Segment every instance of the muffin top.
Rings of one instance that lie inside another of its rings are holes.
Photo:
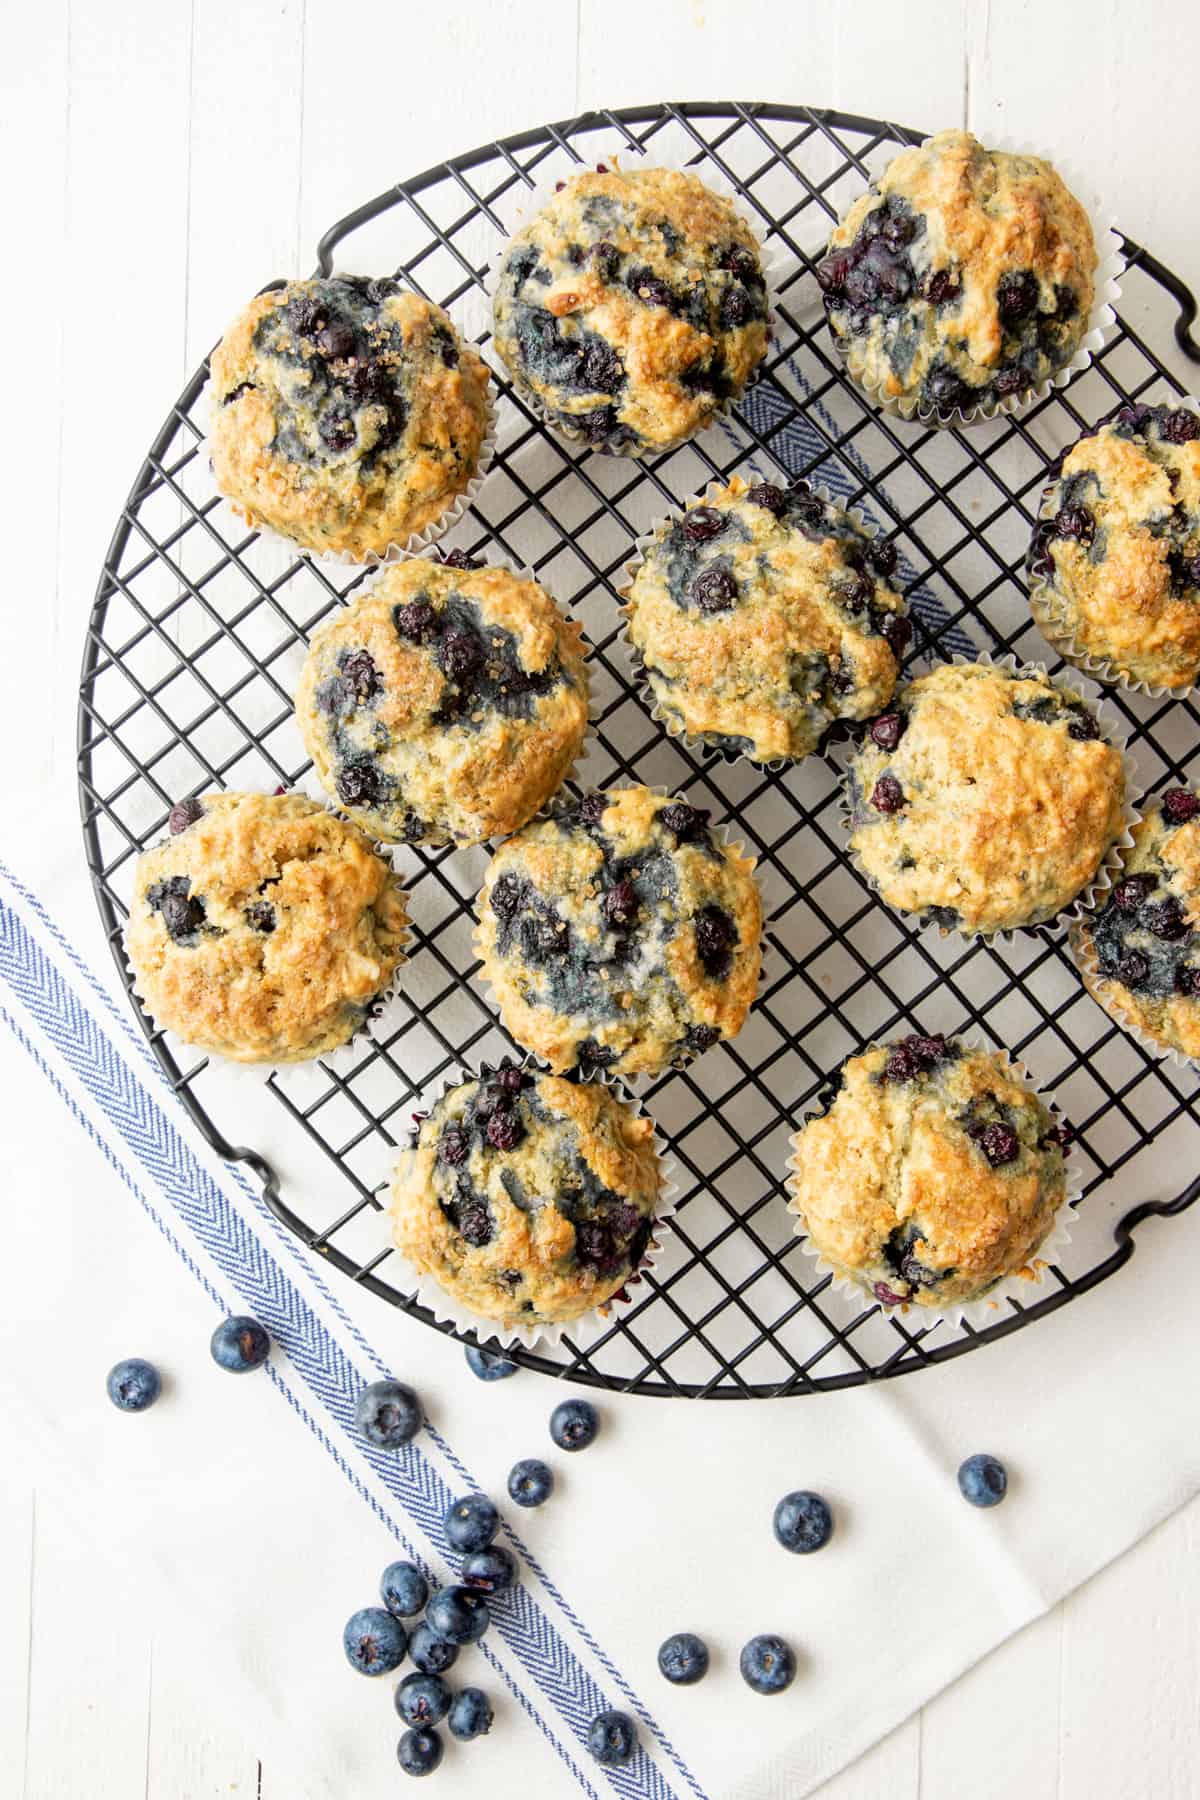
[[[1114,418],[1078,441],[1066,455],[1030,548],[1029,574],[1050,589],[1039,608],[1089,656],[1100,660],[1122,678],[1176,689],[1192,684],[1200,671],[1200,416],[1185,407],[1122,406]]]
[[[854,376],[882,395],[925,412],[946,413],[994,404],[1039,384],[1071,360],[1088,327],[1097,258],[1089,217],[1050,164],[1033,156],[986,149],[966,131],[949,130],[898,154],[837,226],[817,271],[831,328]]]
[[[750,861],[724,846],[709,828],[707,812],[641,787],[585,795],[581,801],[546,820],[535,821],[501,846],[493,858],[479,904],[478,949],[508,1032],[557,1071],[604,1068],[626,1074],[655,1073],[683,1062],[740,1029],[753,998],[760,965],[761,904]]]
[[[649,1244],[661,1184],[651,1120],[619,1101],[602,1083],[577,1083],[506,1066],[449,1089],[417,1126],[410,1147],[400,1155],[392,1191],[393,1240],[410,1261],[467,1310],[506,1325],[569,1322],[610,1300],[636,1272]]]
[[[630,638],[641,656],[659,711],[690,735],[763,762],[806,757],[835,718],[867,718],[888,703],[909,632],[899,597],[885,584],[897,561],[894,545],[873,542],[847,514],[799,483],[788,489],[735,479],[657,530],[627,594]]]
[[[407,919],[404,897],[394,872],[360,831],[301,795],[221,792],[181,803],[171,811],[171,837],[137,859],[125,944],[141,996],[155,1021],[191,1044],[241,1062],[283,1062],[315,1057],[350,1039],[401,961]]]
[[[517,387],[549,417],[604,449],[658,450],[679,443],[707,425],[723,402],[739,393],[767,350],[768,334],[766,292],[756,238],[734,207],[692,174],[663,169],[600,170],[565,181],[539,213],[513,237],[504,257],[494,301],[495,344]]]
[[[1200,798],[1193,790],[1170,789],[1133,828],[1134,846],[1123,853],[1121,874],[1099,908],[1082,922],[1080,936],[1093,953],[1099,982],[1088,981],[1093,993],[1120,1019],[1134,1023],[1148,1036],[1188,1057],[1200,1057]]]
[[[390,841],[473,844],[517,829],[541,807],[562,782],[580,749],[586,730],[588,697],[580,626],[566,620],[540,584],[454,553],[444,561],[413,558],[387,567],[376,581],[316,633],[304,666],[296,698],[298,720],[318,777],[347,813],[375,836]]]
[[[840,1273],[868,1288],[886,1306],[909,1303],[935,1310],[973,1301],[1005,1276],[1026,1273],[1068,1191],[1063,1150],[1068,1134],[1004,1058],[940,1036],[912,1035],[848,1059],[841,1071],[839,1090],[827,1113],[806,1123],[794,1140],[790,1201],[815,1249]]]
[[[875,721],[849,765],[847,780],[853,848],[881,897],[900,910],[930,914],[944,927],[985,934],[1044,922],[1068,905],[1095,876],[1106,853],[1123,831],[1124,773],[1122,754],[1103,739],[1099,725],[1083,699],[1039,672],[970,664],[943,665],[901,689],[891,710]]]
[[[476,351],[462,343],[447,313],[391,280],[343,276],[294,282],[256,297],[230,328],[212,357],[211,457],[216,484],[252,525],[266,524],[308,550],[377,557],[433,524],[473,478],[489,423],[488,373]]]

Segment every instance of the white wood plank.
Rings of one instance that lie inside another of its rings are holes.
[[[26,1755],[29,1692],[28,1688],[34,1554],[34,1490],[30,1484],[13,1473],[7,1483],[0,1485],[0,1595],[4,1596],[0,1634],[0,1768],[10,1772],[13,1793],[23,1792]]]
[[[254,1747],[232,1726],[227,1714],[215,1707],[204,1689],[202,1674],[188,1654],[187,1633],[176,1633],[170,1638],[155,1637],[151,1662],[150,1723],[146,1765],[145,1800],[259,1800],[259,1760]]]

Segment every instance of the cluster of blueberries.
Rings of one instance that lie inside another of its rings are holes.
[[[381,1605],[358,1609],[345,1624],[342,1647],[353,1669],[371,1677],[392,1673],[408,1655],[415,1669],[397,1685],[394,1706],[407,1727],[396,1749],[401,1768],[413,1777],[430,1774],[442,1763],[443,1745],[435,1727],[444,1719],[453,1737],[466,1741],[487,1734],[495,1718],[488,1696],[472,1685],[453,1692],[443,1678],[465,1646],[481,1641],[492,1619],[488,1599],[508,1592],[517,1579],[517,1559],[495,1540],[502,1519],[489,1497],[476,1493],[455,1500],[443,1517],[447,1544],[461,1559],[459,1581],[431,1590],[427,1576],[413,1562],[397,1561],[385,1568],[380,1584]],[[355,1422],[365,1441],[376,1449],[397,1450],[415,1438],[425,1420],[416,1391],[400,1381],[385,1379],[366,1386],[356,1403]],[[774,1510],[773,1527],[776,1540],[793,1554],[812,1554],[829,1543],[835,1525],[828,1501],[810,1490],[785,1494]],[[782,1637],[766,1632],[750,1639],[740,1652],[739,1671],[749,1687],[762,1695],[783,1692],[796,1674],[796,1653]],[[228,1372],[243,1373],[263,1365],[271,1351],[270,1333],[254,1318],[232,1315],[217,1326],[210,1343],[214,1360]],[[638,1751],[637,1723],[625,1712],[605,1709],[590,1721],[586,1745],[597,1763],[608,1768],[627,1765]],[[141,1358],[118,1361],[107,1377],[108,1396],[121,1411],[142,1412],[154,1404],[163,1388],[158,1369]],[[707,1644],[691,1631],[666,1637],[658,1652],[659,1671],[674,1685],[694,1685],[707,1674],[711,1660]],[[593,1444],[601,1426],[596,1408],[587,1400],[569,1399],[554,1407],[549,1426],[552,1441],[563,1451],[576,1452]],[[993,1455],[977,1453],[958,1469],[959,1491],[974,1506],[993,1507],[1007,1492],[1007,1470]],[[541,1459],[527,1458],[515,1463],[506,1482],[511,1501],[525,1509],[542,1505],[554,1491],[554,1473]],[[517,1374],[517,1364],[497,1353],[469,1345],[465,1357],[475,1376],[488,1383]]]

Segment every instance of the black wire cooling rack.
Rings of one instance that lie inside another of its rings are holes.
[[[813,268],[834,218],[913,132],[884,122],[805,107],[727,103],[658,105],[594,114],[492,143],[390,188],[337,223],[319,244],[319,270],[397,271],[487,344],[483,275],[530,187],[563,158],[592,163],[615,145],[680,148],[731,180],[782,260],[769,365],[732,420],[680,451],[639,463],[567,446],[531,416],[504,380],[498,460],[452,542],[528,565],[585,625],[599,715],[581,781],[660,783],[713,810],[758,855],[766,905],[765,968],[758,1002],[743,1033],[644,1093],[678,1166],[681,1203],[663,1253],[596,1341],[512,1354],[540,1371],[643,1394],[744,1398],[829,1391],[935,1364],[1014,1331],[1102,1282],[1133,1254],[1133,1229],[1151,1213],[1178,1213],[1197,1196],[1200,1180],[1170,1196],[1200,1152],[1196,1078],[1148,1057],[1085,996],[1058,931],[1043,928],[994,947],[921,931],[877,902],[842,852],[835,768],[820,756],[780,773],[689,752],[655,726],[636,694],[612,588],[635,535],[682,498],[745,467],[814,479],[896,538],[916,633],[911,665],[974,649],[1044,661],[1050,654],[1029,619],[1020,572],[1048,462],[1119,401],[1183,391],[1129,319],[1174,336],[1193,361],[1194,298],[1153,256],[1129,239],[1119,328],[1088,371],[1020,417],[952,433],[889,421],[844,381],[821,314]],[[308,768],[292,717],[291,688],[308,635],[364,577],[316,563],[246,529],[214,492],[202,445],[205,366],[195,372],[154,441],[117,522],[85,638],[78,721],[79,786],[86,851],[102,919],[127,989],[120,938],[135,855],[164,834],[169,805],[190,791],[297,784]],[[1084,1190],[1069,1248],[1025,1307],[1007,1301],[985,1330],[885,1315],[822,1278],[793,1235],[782,1192],[789,1139],[832,1070],[865,1040],[910,1029],[969,1031],[1012,1049],[1057,1096],[1074,1128]],[[232,1146],[220,1130],[221,1072],[137,1015],[180,1100],[217,1153],[249,1165],[281,1221],[359,1285],[434,1325],[404,1290],[376,1193],[383,1158],[401,1138],[418,1096],[509,1048],[476,981],[470,929],[485,853],[404,851],[416,937],[400,992],[349,1053],[262,1086],[263,1130],[287,1179],[257,1150]],[[1148,790],[1200,775],[1200,718],[1193,703],[1146,700],[1112,693]]]

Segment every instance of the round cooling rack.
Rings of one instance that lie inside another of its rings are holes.
[[[839,113],[759,103],[653,105],[542,127],[471,152],[388,189],[333,226],[319,245],[319,269],[396,274],[449,311],[489,357],[485,275],[532,185],[621,151],[688,160],[734,184],[776,256],[775,338],[763,376],[730,418],[681,450],[644,461],[599,455],[554,437],[501,379],[499,452],[474,505],[446,542],[529,566],[586,629],[597,717],[580,783],[658,783],[707,808],[758,856],[766,914],[764,977],[743,1033],[642,1094],[676,1162],[680,1204],[659,1257],[592,1339],[511,1352],[519,1363],[596,1386],[656,1395],[744,1398],[822,1392],[928,1367],[1015,1331],[1097,1285],[1130,1259],[1137,1224],[1190,1205],[1200,1180],[1177,1193],[1181,1173],[1200,1167],[1196,1074],[1150,1058],[1084,992],[1059,930],[1041,928],[993,945],[941,938],[889,911],[872,895],[843,851],[835,764],[820,755],[778,773],[686,750],[652,721],[634,684],[613,588],[636,534],[715,477],[811,478],[895,538],[916,631],[911,666],[981,650],[1059,666],[1031,622],[1020,574],[1049,461],[1119,402],[1183,392],[1146,339],[1173,329],[1181,351],[1200,362],[1189,332],[1197,304],[1179,280],[1128,238],[1119,323],[1090,368],[1021,416],[951,432],[886,419],[844,380],[824,320],[812,267],[838,214],[915,131]],[[317,562],[245,527],[215,492],[202,442],[206,367],[196,371],[154,441],[116,526],[86,634],[78,719],[79,784],[85,847],[102,919],[127,990],[121,935],[136,854],[163,836],[172,802],[212,788],[291,788],[309,772],[290,704],[307,637],[364,578],[364,571]],[[966,1031],[1012,1050],[1057,1098],[1073,1127],[1082,1187],[1069,1245],[1024,1306],[1005,1300],[985,1329],[885,1315],[822,1276],[794,1236],[782,1189],[791,1136],[842,1059],[873,1037],[913,1030]],[[398,993],[348,1051],[252,1085],[152,1027],[130,995],[154,1052],[196,1125],[219,1154],[248,1164],[280,1220],[351,1279],[431,1325],[390,1249],[378,1191],[416,1105],[462,1071],[511,1051],[478,982],[470,935],[486,852],[402,850],[415,938]],[[1200,717],[1194,703],[1111,693],[1147,791],[1200,776]],[[220,1119],[245,1118],[248,1092],[263,1123],[255,1148],[231,1145]]]

